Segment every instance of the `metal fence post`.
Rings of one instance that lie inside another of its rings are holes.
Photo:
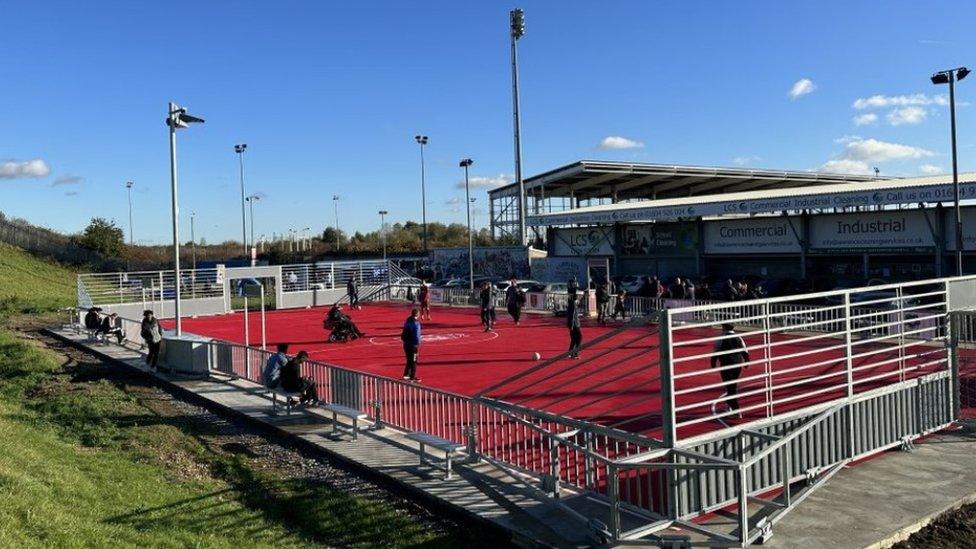
[[[375,392],[373,400],[374,423],[373,428],[375,430],[383,429],[382,414],[382,398],[384,386],[384,380],[381,378],[377,378],[374,385],[374,390]]]
[[[774,416],[773,393],[771,346],[769,311],[769,303],[765,302],[761,304],[762,316],[763,341],[764,349],[764,362],[766,409],[766,414],[768,418]]]
[[[738,516],[740,540],[742,546],[748,545],[749,533],[748,496],[747,477],[747,466],[740,464],[736,471],[736,489],[738,493]]]
[[[620,537],[621,524],[620,515],[620,504],[617,466],[611,463],[607,465],[607,493],[609,501],[610,517],[609,526],[612,542],[617,542]]]
[[[659,314],[659,333],[660,343],[659,348],[660,358],[661,386],[663,441],[666,446],[673,448],[676,442],[676,414],[675,410],[671,328],[672,319],[668,310],[662,310]]]
[[[855,426],[854,428],[855,415],[854,408],[851,402],[853,395],[853,374],[852,351],[852,333],[850,293],[846,292],[844,295],[844,306],[845,358],[846,379],[847,417],[848,449],[850,459],[855,456]]]
[[[468,422],[466,426],[466,438],[468,459],[469,463],[476,463],[480,461],[478,450],[478,414],[479,410],[477,401],[471,400],[468,407]]]
[[[596,486],[595,477],[594,464],[592,456],[594,452],[594,437],[592,432],[587,430],[583,432],[585,444],[586,452],[584,460],[584,480],[586,488],[592,490]]]
[[[961,415],[961,398],[960,369],[958,348],[964,313],[960,312],[950,312],[947,316],[949,335],[949,353],[951,384],[951,418],[954,422],[959,419]]]
[[[559,496],[560,472],[559,461],[559,449],[560,445],[558,440],[554,437],[549,437],[550,451],[549,473],[552,478],[552,492],[551,494],[553,498],[558,498]]]

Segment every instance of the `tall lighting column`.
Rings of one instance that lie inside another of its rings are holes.
[[[174,311],[176,336],[180,337],[182,333],[180,293],[181,280],[179,246],[179,232],[178,219],[179,215],[178,200],[178,186],[176,152],[176,129],[187,128],[190,123],[203,123],[204,120],[187,114],[187,110],[173,103],[169,103],[166,123],[169,128],[171,181],[172,230],[173,234],[174,262]]]
[[[338,207],[339,196],[334,194],[332,198],[334,204],[335,224],[336,236],[335,234],[336,241],[335,250],[337,254],[339,250],[340,238],[339,228]]]
[[[519,80],[517,49],[517,42],[524,34],[525,29],[524,22],[524,13],[522,9],[516,8],[510,12],[511,53],[513,96],[514,139],[515,161],[515,175],[519,193],[518,203],[519,211],[519,229],[518,236],[520,245],[524,245],[526,241],[526,206],[525,189],[522,174],[520,126],[520,113]]]
[[[469,289],[474,291],[473,270],[473,242],[471,228],[471,204],[469,188],[469,168],[473,163],[472,159],[468,158],[460,161],[459,166],[464,169],[467,214],[468,236],[469,273]]]
[[[247,232],[245,197],[244,163],[244,153],[247,148],[247,144],[235,144],[234,149],[235,153],[237,153],[239,158],[240,176],[241,201],[242,221],[242,238],[244,254],[244,258],[248,257]]]
[[[255,247],[254,228],[255,221],[254,214],[254,203],[260,200],[260,196],[252,194],[246,197],[245,199],[249,206],[251,222],[250,233],[250,242],[252,247]],[[245,247],[245,252],[247,257],[250,253],[250,251],[246,245]]]
[[[423,247],[425,254],[429,252],[428,243],[428,230],[426,218],[425,174],[425,162],[424,151],[425,147],[428,142],[428,137],[425,135],[418,135],[414,138],[420,146],[421,170],[422,204],[423,245]]]
[[[385,217],[389,212],[385,210],[381,210],[377,213],[379,213],[381,220],[380,234],[382,241],[383,260],[387,260],[387,245],[386,234]]]
[[[937,85],[944,84],[949,84],[952,163],[953,186],[954,196],[956,264],[957,276],[963,276],[963,233],[960,203],[960,193],[957,162],[956,127],[954,89],[955,82],[963,80],[971,71],[964,66],[935,73],[931,78],[932,83]]]
[[[125,184],[127,189],[128,201],[129,227],[129,243],[131,247],[134,244],[133,229],[132,200],[131,199],[131,190],[134,185],[134,182],[130,181]]]

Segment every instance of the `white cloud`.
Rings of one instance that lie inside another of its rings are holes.
[[[855,109],[861,110],[868,109],[874,109],[894,107],[919,106],[935,105],[944,106],[948,105],[948,99],[945,95],[929,96],[923,93],[907,95],[889,96],[877,94],[866,98],[858,98],[851,106]]]
[[[844,150],[838,157],[823,164],[817,171],[826,172],[861,174],[868,174],[873,173],[873,165],[887,161],[924,158],[934,156],[933,152],[920,148],[907,145],[882,141],[871,138],[866,139],[858,136],[844,136],[834,141],[845,146]]]
[[[68,191],[64,193],[66,197],[67,196],[77,196],[79,193],[75,191]]]
[[[50,174],[50,168],[43,160],[37,159],[25,161],[18,161],[12,160],[0,162],[0,179],[40,178],[45,177]]]
[[[455,206],[461,203],[461,199],[458,197],[455,197],[445,200],[445,205],[451,206]]]
[[[893,110],[885,116],[891,126],[897,126],[905,124],[919,124],[925,120],[927,113],[925,109],[917,106],[907,106]]]
[[[926,175],[937,175],[943,173],[944,169],[942,167],[930,164],[924,164],[919,167],[919,173]]]
[[[514,182],[514,175],[508,174],[500,174],[494,177],[476,176],[469,177],[469,183],[471,188],[483,188],[490,189],[502,186]],[[465,184],[464,180],[460,180],[456,185],[457,188],[464,188]]]
[[[789,92],[789,96],[794,100],[802,96],[813,92],[817,88],[809,78],[803,78],[794,83]]]
[[[845,145],[845,150],[840,159],[858,160],[868,162],[878,162],[914,158],[914,159],[933,156],[933,152],[920,148],[907,145],[881,141],[873,138],[864,139],[857,137],[847,137],[837,141]]]
[[[84,178],[80,176],[70,175],[64,175],[56,177],[52,184],[53,186],[77,184],[82,182]]]
[[[597,148],[601,150],[615,150],[626,149],[643,148],[645,143],[619,136],[607,136],[598,144]]]
[[[838,173],[864,175],[872,173],[871,167],[865,162],[857,160],[843,159],[835,159],[827,162],[820,166],[817,171],[828,173]]]
[[[738,156],[740,157],[735,157],[732,161],[734,165],[741,166],[745,166],[761,160],[761,158],[757,156]]]
[[[861,115],[856,116],[852,119],[855,125],[858,126],[873,124],[877,121],[878,117],[875,113],[866,113]]]

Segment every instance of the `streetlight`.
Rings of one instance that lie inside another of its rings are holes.
[[[387,247],[386,236],[385,221],[385,217],[389,212],[385,210],[381,210],[377,213],[379,213],[381,220],[380,234],[382,241],[383,259],[386,260],[387,258]]]
[[[306,227],[302,229],[303,233],[302,238],[302,247],[306,252],[310,248],[309,235],[310,227]]]
[[[931,78],[932,83],[937,85],[948,84],[950,95],[950,114],[953,182],[955,221],[956,267],[958,276],[963,276],[963,234],[960,201],[960,191],[958,178],[955,111],[954,88],[956,80],[961,81],[969,74],[970,70],[964,67],[953,68],[933,74]]]
[[[337,254],[339,250],[340,235],[339,232],[338,204],[339,196],[337,195],[333,195],[332,199],[334,203],[335,221],[336,236],[335,234],[336,241],[335,250]]]
[[[180,310],[180,289],[181,281],[179,247],[179,232],[178,219],[179,215],[178,202],[178,189],[176,151],[176,129],[186,128],[192,123],[204,123],[203,119],[189,115],[186,109],[170,102],[168,106],[168,114],[166,123],[169,128],[170,146],[171,192],[172,222],[174,257],[174,304],[175,326],[177,338],[182,335],[182,328]]]
[[[469,168],[473,163],[472,159],[468,158],[460,161],[459,166],[464,168],[465,180],[466,201],[467,213],[468,236],[469,268],[469,286],[470,290],[474,291],[473,270],[473,243],[471,229],[471,210],[470,205],[471,203],[469,189]]]
[[[133,222],[132,209],[131,190],[134,184],[131,180],[125,184],[127,189],[128,199],[128,207],[130,236],[129,241],[130,246],[133,245],[134,240],[133,237]]]
[[[194,231],[195,217],[195,212],[191,212],[190,223],[191,240],[192,260],[192,267],[195,272],[196,269],[196,250],[195,235]]]
[[[526,241],[526,207],[524,183],[522,177],[520,127],[520,108],[517,50],[517,42],[524,34],[525,29],[524,20],[524,13],[522,9],[516,8],[510,12],[511,50],[513,91],[514,144],[515,154],[515,175],[519,193],[518,203],[519,211],[519,245],[524,245]]]
[[[248,255],[247,234],[245,202],[244,163],[244,153],[247,148],[247,144],[235,144],[234,151],[239,155],[240,177],[241,196],[242,218],[242,237],[245,259]]]
[[[428,233],[426,217],[425,177],[425,167],[424,150],[425,146],[428,142],[428,137],[425,135],[418,135],[414,138],[420,146],[421,166],[422,201],[422,213],[423,235],[423,242],[424,252],[428,253]]]
[[[245,199],[249,204],[251,223],[250,240],[252,247],[255,245],[254,232],[254,223],[255,223],[253,206],[255,202],[260,200],[260,196],[253,194],[246,197]],[[245,246],[246,255],[250,251],[247,250],[247,246]]]
[[[293,252],[296,251],[297,245],[297,230],[290,228],[289,231],[289,252]]]

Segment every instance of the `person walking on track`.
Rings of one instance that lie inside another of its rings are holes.
[[[420,309],[420,320],[431,320],[430,313],[430,290],[426,282],[422,282],[417,293]]]
[[[525,293],[517,284],[513,276],[506,291],[506,306],[508,312],[514,321],[515,325],[519,325],[521,315],[521,311],[525,301]]]
[[[711,358],[711,368],[715,368],[717,364],[721,366],[719,373],[724,384],[726,401],[729,410],[738,413],[739,403],[736,397],[738,381],[744,363],[749,362],[749,354],[742,338],[736,333],[732,324],[722,324],[722,337],[716,341],[713,354]],[[712,407],[714,413],[718,409],[715,403]]]
[[[414,308],[404,324],[401,335],[406,362],[403,379],[414,381],[419,381],[416,375],[416,370],[417,358],[421,341],[421,326],[418,309]]]
[[[580,317],[577,311],[577,299],[571,297],[567,303],[567,326],[569,330],[570,340],[569,353],[569,357],[574,358],[578,358],[582,344],[583,335],[581,330]]]
[[[482,289],[479,295],[480,301],[481,322],[485,328],[484,332],[488,332],[492,330],[496,319],[495,302],[495,291],[490,281],[485,281],[482,286]]]
[[[625,301],[626,293],[623,288],[618,288],[616,293],[613,312],[611,316],[614,320],[616,319],[618,314],[620,315],[623,320],[626,320],[626,316]]]
[[[595,292],[595,296],[597,309],[598,321],[601,325],[606,323],[606,319],[608,314],[609,299],[610,299],[608,287],[605,282],[599,282],[596,287]]]
[[[361,308],[359,304],[358,283],[356,279],[356,274],[352,275],[347,283],[347,292],[349,299],[351,309],[357,309]]]

